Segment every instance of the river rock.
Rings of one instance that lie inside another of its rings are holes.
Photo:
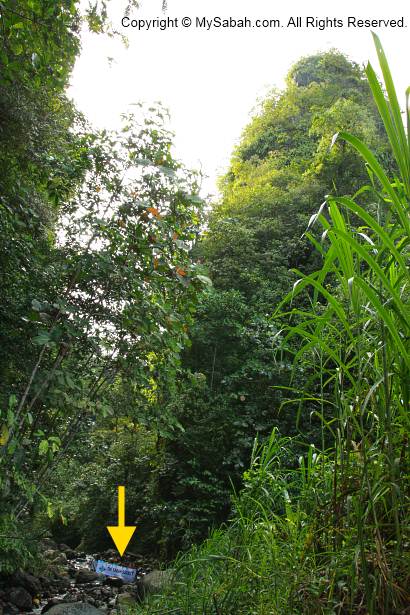
[[[51,598],[43,608],[41,612],[42,614],[46,613],[51,610],[54,606],[63,604],[65,605],[78,602],[78,601],[76,597],[77,596],[67,595],[63,598],[59,597],[55,597]]]
[[[67,565],[67,557],[65,553],[61,552],[55,552],[55,556],[50,558],[50,561],[52,565]]]
[[[99,615],[104,612],[87,603],[76,602],[74,603],[63,603],[56,605],[52,607],[47,611],[48,615]]]
[[[30,611],[32,608],[32,598],[28,591],[22,587],[15,587],[10,590],[8,598],[11,603],[23,611]]]
[[[44,537],[41,542],[42,542],[43,546],[47,549],[57,550],[58,549],[57,545],[55,541],[48,537]]]
[[[42,608],[41,613],[42,614],[43,614],[49,611],[52,607],[63,603],[64,601],[63,599],[54,597],[49,600],[46,605]]]
[[[39,576],[39,580],[44,591],[45,590],[49,590],[52,583],[52,581],[49,577],[43,576]]]
[[[172,570],[153,570],[140,578],[137,583],[138,592],[139,596],[143,597],[149,593],[156,593],[160,592],[162,588],[170,582],[174,571]]]
[[[59,547],[60,551],[64,553],[66,556],[68,560],[72,560],[76,558],[77,556],[77,552],[66,544],[63,543],[59,545]]]
[[[85,569],[79,569],[76,576],[76,581],[75,581],[77,585],[89,583],[94,581],[98,579],[100,575],[97,573],[88,569],[83,568]]]
[[[11,585],[17,587],[22,587],[29,592],[31,596],[37,596],[41,594],[42,589],[42,585],[40,579],[29,573],[19,570],[13,574],[10,581]]]

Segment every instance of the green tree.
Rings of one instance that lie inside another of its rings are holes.
[[[410,496],[408,435],[410,399],[410,313],[409,309],[410,163],[409,135],[406,131],[389,67],[378,37],[373,35],[385,86],[384,92],[371,65],[365,69],[394,156],[395,174],[377,160],[376,153],[357,137],[342,130],[336,141],[356,151],[369,171],[367,183],[353,186],[353,196],[330,195],[311,220],[308,236],[320,255],[321,265],[315,272],[300,275],[299,282],[278,307],[276,315],[284,325],[284,352],[290,353],[292,339],[295,374],[298,369],[313,371],[316,382],[303,387],[301,404],[314,407],[330,437],[327,445],[316,447],[312,442],[298,459],[292,440],[274,431],[262,446],[254,446],[250,469],[244,473],[244,489],[234,499],[234,513],[228,526],[213,533],[209,539],[177,559],[172,583],[137,611],[143,613],[157,613],[165,609],[187,615],[196,611],[211,615],[216,612],[263,615],[273,613],[280,615],[355,613],[398,615],[406,612],[409,599],[408,515]],[[308,294],[309,301],[294,308],[295,297]],[[311,230],[317,225],[324,231],[319,242]],[[299,406],[290,398],[294,417]],[[331,420],[324,410],[331,406]]]
[[[198,196],[198,176],[185,170],[172,156],[172,136],[164,127],[165,118],[161,109],[151,109],[139,123],[132,114],[125,117],[122,133],[93,132],[64,95],[79,46],[80,26],[85,20],[92,31],[113,34],[105,2],[92,4],[82,13],[79,2],[10,1],[1,3],[0,80],[0,253],[2,296],[0,307],[0,333],[3,351],[0,361],[0,506],[1,568],[18,565],[28,554],[23,539],[29,540],[33,511],[42,501],[42,490],[59,461],[75,446],[75,439],[93,430],[97,417],[141,415],[141,419],[167,423],[160,413],[149,414],[162,386],[172,381],[192,317],[197,291],[203,284],[189,255],[189,247],[196,238],[201,220],[202,201]],[[114,391],[128,406],[115,405]],[[27,533],[21,531],[21,523],[28,526]]]
[[[315,414],[315,406],[306,402],[301,410],[298,424],[283,402],[283,388],[291,384],[291,348],[285,349],[281,332],[283,324],[273,322],[270,315],[298,278],[292,269],[309,273],[320,265],[320,256],[304,233],[326,194],[353,192],[368,177],[358,154],[339,141],[331,148],[333,134],[338,130],[350,130],[371,144],[378,157],[392,164],[387,141],[363,71],[336,51],[301,59],[289,72],[286,89],[268,96],[246,128],[233,154],[230,167],[220,183],[221,199],[212,207],[206,232],[195,249],[195,255],[208,269],[214,287],[202,297],[191,333],[192,346],[184,352],[184,366],[191,374],[202,373],[205,379],[203,396],[197,402],[183,394],[179,399],[179,419],[188,432],[176,432],[174,439],[164,446],[175,462],[170,462],[168,475],[171,485],[179,484],[165,495],[164,508],[172,502],[176,516],[190,516],[190,528],[186,536],[203,536],[222,516],[211,511],[209,497],[217,498],[212,510],[227,511],[227,495],[231,482],[239,488],[243,470],[248,464],[255,436],[266,436],[275,425],[283,435],[299,435],[299,452],[304,451],[302,441],[320,443],[321,425]],[[307,363],[297,369],[293,386],[303,388],[315,376]],[[224,432],[223,440],[203,437],[204,432],[214,433]],[[183,501],[194,503],[195,515],[191,514]],[[300,298],[300,307],[309,305],[309,298]],[[214,489],[214,476],[218,476],[218,489]]]

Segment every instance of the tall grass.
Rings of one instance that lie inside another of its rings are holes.
[[[295,367],[306,369],[310,389],[298,394],[302,400],[317,401],[316,414],[324,425],[322,450],[312,447],[298,460],[292,459],[293,443],[274,434],[263,448],[255,448],[251,468],[245,476],[245,488],[235,499],[235,518],[226,530],[217,532],[201,546],[177,560],[175,579],[161,597],[154,597],[141,610],[145,613],[280,615],[329,613],[387,615],[403,613],[410,601],[409,544],[410,459],[408,445],[410,397],[410,218],[410,160],[408,90],[406,100],[406,131],[390,71],[379,38],[373,36],[386,89],[381,87],[370,64],[365,71],[392,148],[397,175],[391,178],[365,144],[352,135],[340,132],[333,141],[342,140],[358,150],[368,170],[369,182],[352,197],[329,197],[309,224],[308,235],[322,255],[322,268],[310,276],[301,275],[291,294],[286,297],[275,317],[285,319],[284,347],[298,347],[294,354]],[[284,309],[300,293],[308,293],[311,304],[310,310]],[[362,206],[363,195],[372,196],[373,205]],[[312,231],[321,225],[321,241]]]
[[[255,446],[250,470],[245,473],[245,488],[238,496],[234,496],[234,518],[227,528],[216,530],[206,542],[178,558],[174,564],[175,572],[169,586],[161,595],[152,597],[137,612],[162,615],[176,613],[180,615],[207,614],[263,615],[284,613],[294,615],[301,613],[305,602],[304,588],[315,587],[311,593],[311,613],[322,613],[322,594],[327,578],[316,578],[317,567],[308,554],[312,528],[308,522],[308,516],[295,495],[303,494],[308,499],[315,468],[319,460],[313,449],[307,456],[307,463],[302,471],[287,469],[292,451],[292,441],[273,432],[268,443],[262,446]],[[315,485],[315,497],[319,497],[320,486]]]
[[[327,422],[334,437],[334,456],[332,518],[333,549],[335,553],[357,542],[357,575],[362,582],[363,600],[369,613],[391,613],[407,598],[403,547],[408,546],[409,466],[408,445],[410,397],[410,280],[409,259],[410,146],[387,61],[378,37],[373,36],[385,85],[384,93],[371,66],[367,67],[366,74],[389,139],[398,174],[390,179],[371,151],[353,135],[341,133],[334,138],[345,140],[359,152],[368,168],[370,184],[360,189],[353,198],[330,198],[311,223],[319,222],[322,227],[322,242],[316,244],[323,257],[323,268],[312,276],[302,277],[291,296],[313,288],[313,308],[307,314],[298,313],[298,324],[289,328],[285,342],[296,336],[304,341],[295,358],[298,364],[320,353],[322,359],[320,377],[322,396],[330,394],[337,413],[329,425],[329,414],[319,410],[323,422]],[[364,191],[372,193],[374,200],[374,215],[360,205],[360,198]],[[407,127],[410,122],[407,108]]]

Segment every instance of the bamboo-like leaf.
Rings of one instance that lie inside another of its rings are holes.
[[[375,72],[372,66],[368,64],[366,71],[367,76],[373,95],[375,101],[382,119],[388,137],[403,180],[405,180],[407,176],[407,167],[405,151],[403,151],[403,145],[397,132],[395,124],[393,120],[390,108],[386,100],[383,92],[381,88]]]
[[[409,86],[406,90],[406,109],[405,114],[406,112],[407,130],[408,149],[409,155],[409,159],[410,157],[410,107],[409,103],[410,99],[410,88]]]
[[[372,152],[361,140],[347,132],[340,132],[339,137],[352,145],[357,150],[373,171],[387,194],[393,203],[399,208],[403,207],[396,192],[392,186],[382,167]]]
[[[408,328],[410,328],[409,315],[407,306],[402,300],[400,296],[390,282],[384,271],[378,263],[361,244],[348,234],[336,228],[332,233],[343,238],[367,263],[372,270],[372,272],[377,274],[378,280],[387,292],[388,296],[392,298],[404,325]],[[356,277],[356,281],[360,278]]]
[[[390,69],[382,46],[379,37],[374,33],[372,33],[380,65],[383,75],[384,81],[390,104],[389,109],[391,114],[394,127],[399,145],[399,156],[397,160],[400,168],[400,160],[402,160],[404,167],[402,171],[403,179],[406,185],[408,196],[410,192],[410,161],[408,143],[406,136],[402,119],[400,107]]]
[[[350,374],[350,371],[345,363],[340,358],[336,352],[329,346],[324,338],[304,330],[301,326],[296,326],[291,328],[292,336],[296,334],[310,341],[298,351],[295,356],[296,363],[312,346],[317,346],[322,348],[324,353],[331,357],[342,370],[347,379],[354,385],[355,381],[354,376]]]
[[[375,219],[359,205],[354,201],[346,197],[335,197],[334,200],[339,203],[345,206],[358,216],[376,233],[383,243],[383,244],[392,254],[400,266],[402,274],[410,280],[410,271],[403,257],[389,235]]]
[[[392,319],[389,312],[382,303],[374,290],[361,278],[356,278],[354,281],[363,291],[373,305],[381,319],[387,327],[392,338],[396,346],[409,369],[410,369],[410,355],[403,343],[397,331],[396,325]]]
[[[312,276],[310,276],[303,279],[299,280],[300,284],[299,287],[300,291],[309,286],[313,286],[328,302],[328,304],[332,306],[334,310],[350,337],[351,336],[351,332],[349,323],[344,309],[341,303],[318,281]],[[296,272],[302,275],[297,269]]]

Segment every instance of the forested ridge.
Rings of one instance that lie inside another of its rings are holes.
[[[210,204],[201,197],[201,174],[186,168],[176,157],[165,108],[135,104],[135,113],[124,115],[122,131],[96,130],[65,94],[80,45],[81,28],[118,37],[109,20],[105,2],[85,7],[75,0],[8,0],[0,4],[0,385],[0,614],[42,609],[47,586],[49,598],[68,589],[66,552],[73,561],[81,554],[109,554],[113,544],[106,527],[117,522],[117,486],[126,485],[127,523],[138,527],[128,548],[134,560],[164,570],[145,597],[131,588],[76,596],[107,612],[270,615],[335,614],[405,615],[409,609],[409,480],[408,423],[410,374],[409,253],[410,146],[401,93],[397,94],[381,42],[373,35],[380,67],[363,69],[335,50],[301,58],[289,71],[284,89],[271,91],[254,111],[219,182],[220,197]],[[78,585],[93,581],[90,571],[70,570]],[[110,553],[114,562],[130,563]]]

